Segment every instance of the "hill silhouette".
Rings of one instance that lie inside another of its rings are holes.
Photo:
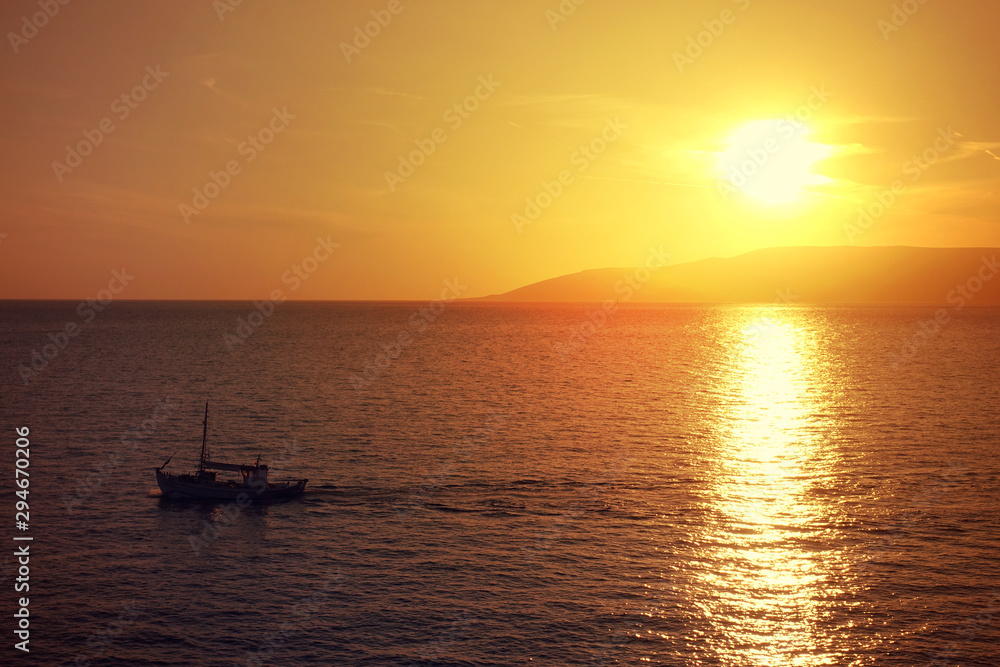
[[[477,301],[524,302],[597,302],[613,299],[623,302],[694,303],[768,303],[778,301],[825,304],[946,304],[955,308],[961,301],[971,305],[1000,305],[1000,248],[942,248],[833,246],[829,247],[786,247],[761,249],[731,258],[714,258],[662,267],[648,274],[633,268],[595,269],[542,281],[502,294],[483,297]]]

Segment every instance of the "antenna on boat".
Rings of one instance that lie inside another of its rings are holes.
[[[173,455],[176,455],[176,450],[161,466],[159,469],[161,470],[167,466],[172,459]]]
[[[203,439],[199,464],[199,474],[204,471],[204,464],[206,459],[207,447],[207,430],[208,408],[208,402],[206,402],[204,419],[203,424]]]

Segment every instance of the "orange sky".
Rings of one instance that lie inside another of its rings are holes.
[[[123,298],[261,298],[278,288],[294,299],[424,299],[438,296],[446,280],[459,278],[467,297],[505,291],[532,282],[589,268],[640,265],[652,246],[666,248],[675,263],[784,245],[1000,246],[997,187],[1000,170],[1000,51],[995,44],[1000,5],[988,0],[895,2],[915,12],[910,17],[887,1],[722,0],[709,2],[509,0],[488,2],[381,0],[370,2],[216,0],[68,2],[15,0],[0,6],[4,42],[0,56],[0,140],[4,156],[0,178],[0,298],[86,298],[107,287],[115,269],[135,276],[120,293]],[[723,156],[760,156],[771,176],[744,191],[725,171]],[[795,140],[760,136],[798,111]],[[860,207],[879,214],[857,228]],[[89,154],[67,157],[67,145]]]

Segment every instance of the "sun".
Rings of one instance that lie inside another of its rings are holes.
[[[765,204],[777,205],[800,201],[808,187],[825,184],[832,180],[827,177],[813,172],[814,164],[832,155],[834,147],[809,141],[810,128],[796,121],[787,119],[751,121],[729,136],[727,148],[719,154],[718,164],[724,188],[738,190]]]

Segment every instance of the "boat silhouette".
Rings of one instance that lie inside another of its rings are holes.
[[[203,425],[203,437],[198,469],[189,475],[164,472],[173,455],[155,470],[157,483],[164,497],[169,499],[234,500],[241,504],[257,503],[295,497],[304,493],[308,479],[269,482],[269,467],[261,463],[260,455],[253,465],[232,464],[211,461],[207,440],[208,403],[206,403]],[[238,472],[240,476],[235,479],[220,479],[216,471]]]

